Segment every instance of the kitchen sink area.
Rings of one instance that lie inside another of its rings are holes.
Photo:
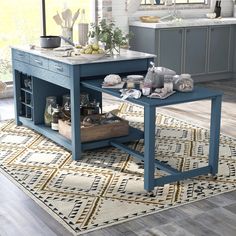
[[[137,26],[151,28],[158,28],[177,27],[196,26],[212,25],[216,25],[235,24],[236,22],[236,18],[232,17],[227,17],[215,18],[211,19],[206,17],[190,18],[186,18],[181,16],[181,17],[176,18],[166,17],[161,17],[159,22],[157,23],[145,23],[139,20],[130,21],[129,24],[131,26]]]

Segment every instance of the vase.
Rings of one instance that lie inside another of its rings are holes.
[[[106,46],[105,48],[106,54],[110,56],[119,55],[120,53],[120,45],[112,45],[108,47]]]

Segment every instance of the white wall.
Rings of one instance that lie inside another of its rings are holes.
[[[138,11],[129,17],[126,10],[126,0],[112,0],[112,16],[118,27],[120,27],[123,31],[128,32],[128,21],[143,15],[153,15],[160,16],[160,17],[169,13],[165,10],[156,10],[142,11]],[[180,10],[181,15],[184,17],[204,17],[206,13],[215,11],[214,10],[215,2],[217,0],[212,0],[211,7],[210,9],[193,9],[195,10],[190,9]],[[221,7],[222,8],[221,15],[224,17],[228,17],[233,15],[233,1],[231,0],[222,0]]]

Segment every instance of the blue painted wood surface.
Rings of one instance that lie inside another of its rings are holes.
[[[52,59],[45,54],[40,55],[35,51],[26,52],[18,49],[12,49],[13,69],[14,79],[15,99],[16,121],[17,125],[23,124],[33,129],[49,138],[68,149],[72,151],[72,156],[75,161],[81,159],[81,152],[85,150],[102,147],[110,145],[110,140],[104,140],[86,143],[81,144],[80,137],[80,91],[81,93],[80,82],[81,79],[90,79],[90,76],[103,78],[110,73],[145,73],[154,55],[142,55],[136,52],[129,52],[127,56],[122,56],[116,60],[116,59],[107,60],[103,62],[93,63],[85,62],[78,64],[65,63],[56,59]],[[44,113],[47,96],[56,96],[60,105],[63,94],[70,94],[71,99],[72,139],[71,141],[63,137],[59,134],[44,125]],[[33,106],[30,106],[21,101],[21,92],[28,93],[27,89],[22,86],[24,82],[24,76],[29,76],[32,81],[32,89],[29,93],[32,98],[32,102]],[[143,137],[143,133],[132,128],[131,129],[130,135],[114,139],[123,142],[128,142],[133,140],[137,140]],[[102,106],[102,94],[98,91],[92,91],[88,88],[83,88],[88,92],[92,94],[90,99],[96,99]],[[21,113],[22,106],[32,114],[30,119]]]
[[[126,152],[135,157],[144,161],[144,188],[148,191],[152,191],[155,186],[162,186],[165,184],[178,181],[197,176],[210,173],[214,176],[217,174],[218,170],[220,123],[221,115],[221,101],[223,93],[219,91],[212,90],[200,87],[196,87],[193,92],[183,93],[178,92],[164,100],[147,98],[148,97],[142,97],[139,99],[126,99],[134,103],[144,106],[144,153],[140,153],[129,148],[122,144],[115,142],[111,142],[112,145]],[[198,168],[192,170],[181,172],[155,159],[155,111],[156,107],[196,101],[205,99],[210,99],[212,102],[211,118],[210,137],[209,166]],[[102,80],[89,80],[80,82],[83,86],[97,91],[104,92],[116,97],[120,97],[120,93],[118,89],[103,88],[101,87]],[[168,172],[170,175],[159,178],[154,178],[154,173],[155,167]]]
[[[201,87],[196,87],[195,86],[194,91],[185,93],[177,92],[169,97],[168,99],[153,99],[143,96],[139,99],[128,98],[127,100],[140,105],[145,106],[153,106],[158,107],[177,104],[182,103],[197,101],[198,100],[209,99],[216,96],[223,95],[223,93],[219,91],[212,90]],[[120,98],[120,94],[119,89],[102,88],[102,80],[85,80],[87,81],[82,81],[81,84],[85,87],[92,89],[109,94],[116,97]]]
[[[147,71],[150,61],[154,59],[150,57],[125,61],[125,60],[100,63],[96,63],[77,65],[67,65],[60,62],[50,62],[50,60],[33,56],[18,50],[13,50],[13,72],[15,99],[16,121],[17,125],[23,124],[33,129],[72,151],[72,156],[75,161],[81,159],[81,152],[85,150],[112,145],[123,150],[135,157],[144,161],[144,188],[148,191],[152,191],[155,186],[177,181],[188,178],[204,174],[210,173],[215,176],[218,171],[218,164],[221,102],[222,96],[221,92],[198,87],[195,88],[193,92],[187,93],[182,93],[178,92],[166,99],[162,100],[143,97],[139,99],[127,99],[132,103],[144,106],[144,133],[134,128],[130,128],[130,134],[126,136],[81,144],[80,133],[80,91],[85,90],[91,92],[93,97],[97,99],[101,102],[101,93],[103,92],[119,98],[121,93],[116,89],[103,89],[101,86],[105,74],[113,72],[122,75],[134,73],[144,73]],[[201,100],[212,99],[211,122],[210,139],[209,162],[208,166],[188,171],[181,172],[155,159],[155,111],[157,107]],[[52,95],[62,98],[62,95],[69,93],[71,97],[72,125],[72,141],[63,137],[58,133],[45,126],[43,121],[46,97]],[[140,139],[144,137],[144,153],[140,153],[125,146],[123,143]],[[170,173],[170,175],[156,179],[154,176],[155,166]],[[32,90],[23,87],[24,79],[29,77],[32,81]],[[27,118],[27,112],[24,118],[20,113],[23,105],[27,111],[32,113],[32,117]],[[27,104],[27,101],[22,101],[22,94],[32,96],[32,104]]]

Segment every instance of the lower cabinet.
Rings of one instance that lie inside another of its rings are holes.
[[[195,28],[186,28],[185,33],[185,49],[183,63],[183,68],[182,72],[192,74],[192,75],[203,74],[207,72],[207,46],[208,32],[208,28],[206,27],[197,27]]]
[[[229,71],[230,61],[230,54],[231,34],[231,30],[230,26],[211,26],[210,29],[209,51],[209,67],[208,72],[212,73],[219,72],[225,72]]]
[[[157,55],[156,63],[160,66],[166,67],[176,71],[178,74],[185,73],[189,73],[195,76],[201,76],[220,73],[227,73],[232,72],[233,68],[234,36],[234,25],[222,25],[218,26],[208,26],[176,27],[161,29],[141,28],[143,27],[133,26],[129,28],[134,34],[134,36],[131,40],[131,50],[141,50],[143,52],[152,53]],[[155,29],[155,35],[153,32]]]
[[[183,53],[183,29],[181,28],[176,28],[172,29],[161,29],[158,33],[159,41],[157,54],[158,56],[158,62],[159,66],[161,66],[169,68],[177,72],[177,73],[181,73],[182,69],[182,65],[183,59],[182,55]]]

